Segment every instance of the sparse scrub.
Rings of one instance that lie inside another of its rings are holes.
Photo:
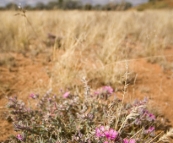
[[[19,134],[10,138],[4,142],[19,143],[17,142],[60,143],[98,143],[142,143],[163,142],[168,140],[172,135],[172,130],[169,131],[166,124],[162,124],[158,115],[154,115],[147,107],[147,100],[130,103],[124,101],[127,85],[135,82],[136,75],[129,61],[134,60],[140,57],[149,59],[149,61],[159,61],[158,58],[164,56],[163,51],[166,48],[173,45],[172,39],[173,37],[173,14],[168,11],[152,11],[138,12],[134,11],[122,12],[112,12],[58,11],[37,11],[26,13],[27,17],[15,13],[17,12],[0,12],[0,19],[3,19],[0,29],[0,44],[1,54],[16,53],[22,53],[24,57],[32,58],[34,64],[36,57],[44,55],[44,61],[40,58],[43,66],[51,62],[50,68],[44,69],[48,76],[49,82],[43,87],[37,86],[41,92],[48,90],[53,91],[43,95],[31,94],[29,98],[31,98],[29,102],[25,103],[14,97],[8,97],[9,101],[8,105],[10,112],[8,120],[13,122],[15,129]],[[116,88],[119,83],[122,87],[125,84],[123,96],[119,98],[111,87]],[[13,58],[0,59],[0,66],[2,66],[11,60],[15,63]],[[83,91],[83,84],[80,79],[85,75],[90,81],[83,81],[85,85],[85,91]],[[66,88],[67,92],[62,91],[58,94],[58,90]],[[90,92],[89,84],[94,89],[98,89]]]
[[[132,103],[123,103],[123,99],[119,99],[114,91],[110,86],[106,86],[102,87],[92,92],[91,91],[84,78],[85,90],[79,93],[73,93],[69,91],[65,92],[61,92],[60,94],[56,95],[49,93],[42,96],[36,94],[32,94],[27,98],[31,98],[27,105],[23,102],[15,97],[8,97],[9,101],[8,105],[10,112],[8,120],[13,122],[14,127],[18,134],[5,141],[8,143],[14,143],[25,142],[30,143],[32,142],[45,143],[49,142],[54,143],[68,143],[124,143],[137,143],[146,142],[148,143],[169,141],[169,139],[172,135],[173,137],[172,130],[168,131],[166,124],[162,125],[158,115],[158,117],[151,113],[147,108],[148,100],[136,101]],[[114,99],[109,99],[112,95]],[[160,127],[164,126],[164,128]]]

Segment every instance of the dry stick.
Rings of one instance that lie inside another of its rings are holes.
[[[136,74],[135,77],[133,87],[133,97],[135,94],[135,86],[138,74]],[[130,101],[132,101],[132,97],[130,95]]]
[[[123,128],[128,120],[129,119],[136,117],[138,115],[136,106],[132,111],[126,118],[124,122],[122,124],[118,131],[120,133],[121,133],[121,129]],[[126,61],[126,72],[125,77],[126,75],[125,79],[126,77],[125,83],[123,97],[120,110],[122,110],[124,99],[124,97],[127,91],[128,83],[127,85],[128,73],[128,64]]]
[[[128,72],[129,66],[128,68],[128,63],[126,60],[126,68],[125,79],[125,83],[123,92],[123,96],[122,94],[123,98],[120,106],[120,108],[118,112],[121,112],[122,108],[123,108],[124,98],[125,97],[128,85],[127,82],[128,76]],[[117,129],[118,124],[120,117],[118,117],[118,120],[117,120],[115,128]],[[120,133],[121,128],[125,125],[123,124],[122,124],[119,130]],[[120,113],[119,114],[120,116]]]
[[[83,77],[82,80],[83,84],[84,82],[84,87],[85,91],[84,93],[86,100],[87,98],[90,94],[90,87],[88,85],[88,80],[87,82],[86,77]]]
[[[130,139],[132,139],[139,133],[144,129],[141,128],[138,132],[133,135]]]
[[[162,141],[165,142],[163,141],[168,142],[169,142],[168,139],[169,137],[173,137],[173,128],[171,128],[168,132],[161,137],[159,139],[157,142],[157,143]]]
[[[151,143],[153,141],[163,133],[163,131],[161,132],[155,137],[150,141],[145,143]],[[157,142],[158,142],[158,141],[157,140]]]
[[[126,96],[128,86],[127,82],[128,78],[128,70],[129,72],[128,62],[126,60],[125,64],[126,62],[126,67],[125,80],[124,90],[123,94],[122,105],[123,105],[125,94]]]
[[[120,134],[121,132],[121,130],[125,125],[129,118],[130,119],[134,118],[139,115],[137,112],[137,110],[138,108],[144,106],[142,105],[140,106],[137,108],[138,107],[134,107],[130,114],[127,116],[126,117],[125,121],[123,122],[119,130],[118,131]]]
[[[20,8],[21,13],[19,13],[15,14],[15,16],[19,15],[24,17],[25,18],[32,29],[34,33],[37,37],[38,39],[38,35],[31,23],[26,15],[26,11],[22,8]]]

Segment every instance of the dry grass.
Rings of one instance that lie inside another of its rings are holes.
[[[48,72],[50,77],[50,84],[48,87],[53,89],[57,89],[57,87],[74,88],[79,85],[82,85],[80,79],[85,75],[89,80],[89,84],[95,88],[106,84],[115,86],[115,85],[123,82],[123,76],[125,73],[126,60],[135,59],[141,57],[151,57],[156,58],[163,55],[163,50],[173,44],[173,11],[152,11],[138,12],[134,11],[120,12],[96,12],[74,11],[49,11],[51,12],[43,11],[28,12],[26,13],[29,23],[25,17],[14,15],[18,12],[0,12],[1,25],[0,30],[0,46],[2,52],[19,52],[25,54],[28,52],[35,56],[39,55],[41,53],[48,53],[52,62],[52,69]],[[56,39],[51,39],[47,37],[48,32],[55,35]],[[129,73],[133,73],[133,67],[130,66]]]
[[[151,62],[159,62],[170,69],[171,67],[166,60],[164,53],[165,49],[169,48],[173,46],[173,11],[152,11],[138,12],[134,11],[118,12],[101,12],[69,11],[44,11],[26,12],[27,18],[19,15],[15,15],[17,11],[11,12],[0,12],[0,19],[2,19],[0,29],[0,72],[3,71],[1,76],[5,76],[7,81],[14,81],[10,84],[4,85],[1,82],[2,90],[4,95],[10,95],[13,91],[12,85],[16,89],[21,86],[19,93],[21,98],[29,99],[23,96],[27,92],[44,93],[51,90],[55,91],[55,93],[61,89],[64,91],[70,91],[74,89],[76,94],[82,93],[83,83],[82,78],[86,76],[86,85],[90,85],[91,89],[99,87],[103,85],[110,85],[115,89],[117,88],[117,84],[127,84],[136,82],[137,75],[135,75],[133,66],[131,62],[139,58],[147,59]],[[8,76],[9,72],[14,72],[14,70],[20,70],[20,72],[14,76],[19,76],[20,81],[14,80]],[[27,74],[27,71],[21,74],[22,68],[25,69],[25,64],[32,64],[32,60],[36,65],[26,68],[30,70]],[[32,68],[37,66],[42,70],[43,76],[40,76],[40,71],[37,72]],[[111,116],[110,121],[114,119],[114,114],[110,112]],[[167,137],[163,136],[162,140],[170,136],[170,132],[168,132]],[[16,62],[14,58],[14,52],[18,57]],[[33,80],[26,81],[30,75]],[[22,54],[26,61],[21,61]],[[45,82],[40,78],[45,77]],[[124,87],[124,95],[125,96],[126,89]],[[146,88],[144,92],[149,92]],[[130,116],[126,118],[128,119],[134,116]],[[10,92],[10,94],[6,94],[5,92]],[[173,56],[169,54],[165,56]],[[135,109],[133,114],[135,117]],[[4,68],[5,66],[9,68]]]

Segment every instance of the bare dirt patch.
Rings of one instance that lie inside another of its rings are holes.
[[[6,115],[7,108],[5,107],[7,103],[7,96],[17,96],[18,98],[27,102],[29,94],[35,91],[42,90],[43,90],[45,86],[48,86],[49,81],[48,83],[49,76],[48,78],[47,69],[49,68],[49,64],[48,61],[46,65],[42,64],[45,62],[45,58],[43,58],[45,56],[41,56],[42,58],[32,59],[28,57],[26,57],[21,54],[14,54],[10,53],[7,55],[11,55],[13,58],[13,62],[15,61],[16,66],[9,66],[5,64],[5,65],[0,66],[0,119],[1,123],[0,124],[1,130],[0,137],[0,141],[6,138],[11,134],[14,134],[14,131],[11,129],[13,128],[11,124],[6,121],[7,113]],[[2,56],[4,54],[1,54],[1,58]],[[5,54],[4,57],[5,59]]]

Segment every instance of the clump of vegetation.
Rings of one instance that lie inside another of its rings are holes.
[[[84,93],[73,93],[69,91],[63,93],[62,91],[61,95],[55,95],[47,92],[44,96],[40,96],[36,94],[32,94],[27,98],[30,98],[35,104],[26,105],[25,103],[19,100],[15,97],[9,97],[9,101],[8,106],[10,110],[10,114],[8,119],[12,121],[15,129],[18,133],[17,135],[10,138],[5,142],[18,143],[22,142],[33,143],[31,142],[38,143],[82,143],[138,143],[145,142],[150,143],[157,142],[169,141],[169,137],[173,135],[173,130],[168,131],[166,135],[164,135],[166,130],[161,129],[161,123],[158,116],[154,115],[147,107],[148,100],[136,101],[132,103],[124,103],[123,99],[119,99],[113,89],[109,86],[104,86],[93,92],[90,92],[90,89],[86,82]],[[114,99],[110,98],[114,96]]]

